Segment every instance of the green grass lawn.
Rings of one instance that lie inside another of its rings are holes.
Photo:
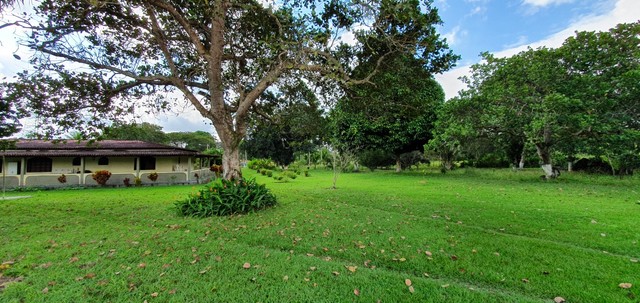
[[[640,302],[640,178],[620,179],[564,174],[560,180],[546,182],[539,179],[540,171],[480,170],[460,170],[446,175],[430,172],[340,174],[337,191],[331,188],[332,173],[316,169],[309,178],[301,177],[284,184],[263,176],[255,176],[278,196],[279,206],[259,213],[225,218],[194,219],[178,217],[172,209],[173,203],[195,189],[190,186],[44,191],[27,193],[31,198],[0,201],[0,262],[13,263],[0,269],[0,282],[21,277],[0,292],[0,302],[375,302],[552,302],[556,296],[571,302]],[[620,288],[620,283],[632,283],[629,289]]]

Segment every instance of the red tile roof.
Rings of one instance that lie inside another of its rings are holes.
[[[147,142],[141,141],[123,140],[83,141],[72,140],[62,141],[36,140],[18,140],[14,148],[7,150],[5,155],[9,157],[70,157],[89,156],[93,157],[104,156],[118,157],[123,156],[202,156],[204,155],[196,151],[177,147]]]

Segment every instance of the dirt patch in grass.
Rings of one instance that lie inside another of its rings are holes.
[[[23,277],[11,277],[3,276],[1,273],[0,275],[0,294],[9,284],[14,283],[21,282],[23,279]]]

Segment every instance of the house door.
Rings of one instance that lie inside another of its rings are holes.
[[[19,162],[8,162],[7,165],[7,175],[17,175],[19,174],[18,170],[19,164]]]

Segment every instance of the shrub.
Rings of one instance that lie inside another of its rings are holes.
[[[310,174],[308,170],[305,170],[304,173],[305,178],[306,177],[310,177]]]
[[[134,181],[134,185],[137,187],[141,186],[142,184],[142,182],[140,178],[139,177],[135,177]]]
[[[67,182],[67,179],[65,175],[63,174],[57,178],[58,181],[63,184]]]
[[[274,170],[277,168],[277,164],[273,161],[269,159],[254,159],[250,161],[249,161],[247,165],[248,168],[254,170],[259,171],[263,169],[270,170]]]
[[[379,149],[375,149],[373,150],[368,150],[361,152],[358,156],[359,162],[364,166],[373,171],[377,168],[390,166],[396,163],[393,154],[387,152]]]
[[[268,177],[272,177],[273,176],[273,172],[269,170],[268,172],[267,170],[267,175]]]
[[[130,178],[125,178],[124,177],[123,182],[126,187],[130,187],[132,186]]]
[[[217,178],[221,178],[220,177],[223,172],[223,168],[222,165],[217,165],[215,164],[210,167],[210,171],[211,171],[215,174]]]
[[[158,177],[158,174],[155,172],[151,173],[146,177],[153,182],[157,181]]]
[[[177,201],[175,205],[179,214],[183,216],[202,217],[209,217],[215,215],[220,216],[236,214],[242,214],[255,211],[276,205],[277,204],[275,196],[263,185],[256,183],[255,179],[248,179],[241,181],[220,179],[206,185],[205,187],[194,193],[189,195],[186,200]]]
[[[401,167],[403,170],[409,168],[410,168],[415,165],[417,167],[420,163],[424,163],[429,164],[429,161],[425,158],[423,153],[419,151],[411,151],[413,152],[404,153],[400,155],[400,161]]]
[[[92,174],[92,178],[100,185],[102,186],[106,185],[106,184],[108,180],[111,176],[111,173],[107,170],[101,170],[97,171]]]

